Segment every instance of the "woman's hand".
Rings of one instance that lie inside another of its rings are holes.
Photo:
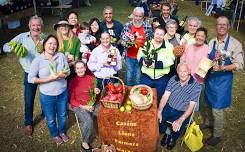
[[[67,74],[66,74],[61,71],[57,73],[58,78],[63,78],[64,80],[67,76]]]
[[[83,105],[84,106],[79,106],[84,110],[88,110],[86,111],[93,112],[94,111],[94,107],[93,106]]]

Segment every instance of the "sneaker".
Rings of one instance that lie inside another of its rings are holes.
[[[69,137],[65,134],[64,133],[60,134],[60,136],[64,142],[68,142],[69,141]]]
[[[57,143],[55,144],[60,145],[63,143],[63,140],[58,136],[54,137],[53,136],[53,140]]]
[[[209,137],[206,141],[206,145],[207,144],[211,146],[214,146],[221,142],[222,141],[222,137],[214,137],[213,136]]]

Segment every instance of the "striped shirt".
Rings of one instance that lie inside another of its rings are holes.
[[[199,99],[201,91],[202,86],[197,82],[195,81],[193,77],[191,77],[187,85],[181,86],[179,79],[177,75],[175,75],[170,79],[166,88],[167,91],[171,92],[170,96],[168,100],[168,104],[173,108],[180,111],[186,111],[191,101],[197,102]]]

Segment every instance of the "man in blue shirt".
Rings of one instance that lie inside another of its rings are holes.
[[[24,71],[24,110],[25,115],[24,126],[25,124],[24,132],[26,135],[31,136],[33,132],[33,113],[34,103],[37,86],[36,84],[29,83],[27,79],[31,64],[33,60],[40,53],[37,53],[36,48],[36,44],[40,41],[40,37],[41,31],[43,24],[43,22],[41,18],[37,16],[32,16],[29,21],[29,32],[22,33],[18,35],[10,41],[17,41],[15,42],[20,43],[28,50],[28,54],[26,56],[22,57],[19,58],[19,61]],[[3,48],[4,52],[11,52],[11,48],[9,47],[7,43],[6,43]]]
[[[166,133],[161,141],[161,145],[163,146],[167,145],[167,149],[171,150],[175,145],[177,139],[183,132],[186,125],[189,121],[191,115],[199,98],[201,91],[202,86],[194,80],[194,79],[190,74],[190,69],[186,63],[180,63],[177,68],[178,75],[173,76],[169,81],[164,94],[161,99],[160,104],[158,110],[158,117],[160,124],[160,133]],[[171,129],[167,129],[167,122],[170,122],[172,124]]]
[[[118,21],[113,19],[113,8],[110,6],[106,6],[103,11],[104,20],[102,21],[100,25],[103,32],[107,32],[111,35],[112,45],[113,45],[118,48],[121,53],[122,53],[123,49],[123,48],[121,44],[120,35],[122,31],[123,27],[122,23],[121,23]]]

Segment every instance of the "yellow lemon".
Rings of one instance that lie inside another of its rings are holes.
[[[131,105],[127,105],[125,106],[126,112],[130,112],[132,110],[132,106]]]
[[[125,107],[123,106],[121,106],[120,109],[121,112],[124,112],[125,111]]]

